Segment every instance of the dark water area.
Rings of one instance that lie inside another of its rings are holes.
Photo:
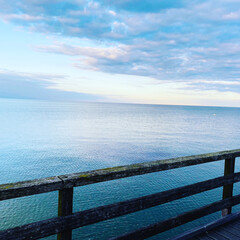
[[[0,99],[0,183],[14,182],[89,170],[148,161],[234,149],[240,148],[240,108],[208,107],[151,105],[70,102],[57,102],[22,100],[12,100]],[[78,211],[178,187],[205,180],[223,175],[223,161],[212,163],[155,173],[81,187],[74,188],[74,211]],[[146,210],[79,229],[74,230],[74,239],[106,239],[167,218],[221,199],[222,189],[220,188]],[[57,192],[50,193],[3,201],[0,202],[0,229],[4,229],[57,216]],[[221,213],[216,213],[157,236],[150,239],[165,239],[182,231],[213,220],[219,217]],[[234,194],[239,194],[239,184],[235,184]],[[239,159],[237,159],[236,170],[240,169]],[[56,239],[55,235],[45,239]],[[233,211],[240,210],[238,206]]]

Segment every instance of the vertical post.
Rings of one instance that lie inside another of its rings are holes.
[[[64,216],[72,214],[73,204],[73,188],[67,188],[59,191],[58,206],[58,216]],[[67,230],[58,234],[57,240],[72,240],[72,230]]]
[[[234,173],[235,163],[235,158],[233,157],[229,157],[231,158],[226,158],[225,161],[224,176],[226,176]],[[223,186],[223,199],[229,198],[233,196],[233,184],[231,184]],[[223,209],[222,212],[222,216],[225,216],[231,213],[232,209],[232,207],[228,207],[230,208]]]

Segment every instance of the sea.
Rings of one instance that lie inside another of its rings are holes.
[[[188,106],[156,105],[105,103],[83,102],[69,102],[34,100],[0,99],[0,184],[46,177],[129,164],[228,150],[240,149],[240,108]],[[80,187],[74,188],[74,212],[121,201],[154,193],[217,177],[223,176],[224,161],[211,163],[154,173]],[[222,198],[222,188],[213,190],[114,219],[73,230],[73,239],[81,239],[104,240],[177,215],[186,211],[206,205]],[[57,216],[58,192],[53,192],[37,195],[0,201],[0,230],[50,218]],[[218,212],[155,236],[149,239],[166,239],[189,229],[214,220],[220,217],[222,213]],[[240,194],[240,185],[235,183],[234,194]],[[236,171],[240,170],[239,158],[236,162]],[[232,211],[239,211],[240,207],[236,206]],[[56,239],[55,235],[44,239]]]

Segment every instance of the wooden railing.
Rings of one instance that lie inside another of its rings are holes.
[[[234,173],[235,158],[240,157],[240,149],[235,150],[206,154],[155,161],[97,170],[71,174],[40,179],[0,185],[0,200],[4,200],[54,191],[59,191],[58,208],[58,217],[53,218],[1,231],[0,232],[0,239],[8,240],[25,239],[37,239],[56,234],[58,234],[58,240],[67,240],[72,239],[72,230],[81,227],[135,212],[189,196],[223,186],[223,199],[192,211],[186,212],[177,216],[114,238],[112,239],[144,239],[194,220],[221,210],[223,216],[227,215],[231,213],[231,207],[240,203],[240,195],[233,196],[233,184],[240,181],[240,173]],[[224,176],[209,180],[141,197],[83,211],[72,213],[73,203],[73,188],[90,184],[155,172],[212,162],[221,160],[225,160],[225,165]]]

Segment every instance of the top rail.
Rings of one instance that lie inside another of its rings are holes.
[[[55,191],[60,190],[65,188],[69,188],[102,182],[117,179],[134,176],[161,171],[206,163],[217,161],[225,159],[232,157],[240,157],[240,149],[235,149],[237,150],[223,151],[214,153],[189,156],[185,157],[174,158],[165,160],[160,160],[116,167],[83,172],[64,175],[27,181],[12,183],[4,184],[0,185],[0,200],[4,200],[14,198]]]

